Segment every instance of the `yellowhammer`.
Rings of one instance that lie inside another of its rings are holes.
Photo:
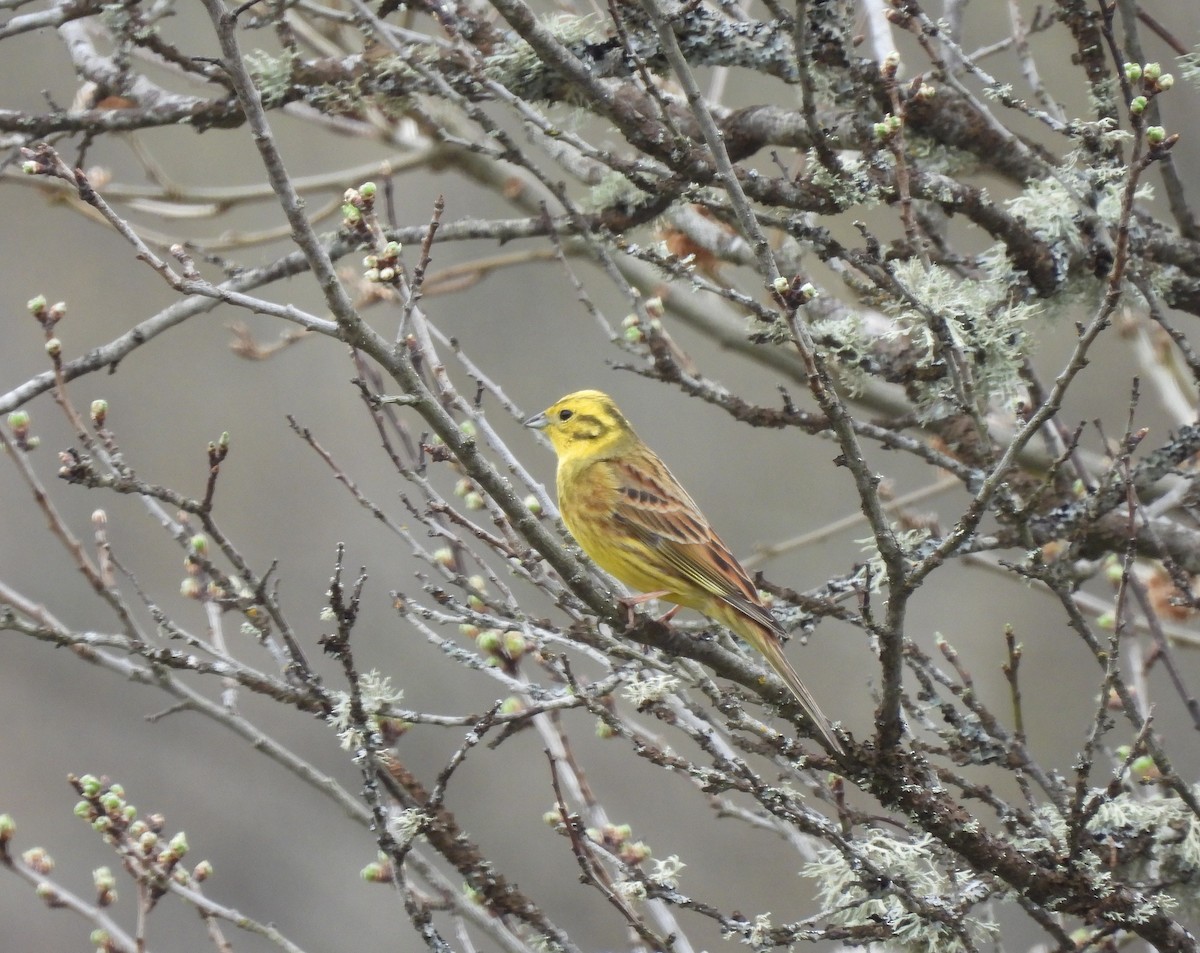
[[[758,594],[746,571],[710,526],[703,514],[658,456],[642,442],[610,397],[597,390],[572,393],[526,421],[526,425],[544,431],[558,454],[557,489],[562,519],[580,546],[604,570],[638,591],[693,609],[730,628],[762,654],[791,690],[829,747],[838,752],[843,750],[829,723],[783,653],[780,627]]]

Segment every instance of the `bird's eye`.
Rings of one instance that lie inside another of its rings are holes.
[[[571,418],[574,414],[573,410],[567,409],[561,409],[558,414],[558,419],[565,422]]]

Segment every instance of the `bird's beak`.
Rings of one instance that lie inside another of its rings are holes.
[[[524,426],[535,429],[543,429],[550,424],[545,412],[541,412],[530,417],[524,421]]]

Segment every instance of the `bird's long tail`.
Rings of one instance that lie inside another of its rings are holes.
[[[760,623],[739,614],[736,619],[728,619],[727,624],[761,653],[773,669],[786,684],[824,740],[828,747],[840,754],[844,754],[845,750],[833,731],[830,721],[824,716],[814,698],[784,654],[782,644],[777,635]]]

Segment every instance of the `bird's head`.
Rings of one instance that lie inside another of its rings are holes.
[[[610,396],[596,390],[583,390],[565,396],[544,411],[527,419],[524,425],[543,431],[551,442],[560,458],[576,456],[589,456],[606,451],[623,440],[634,437],[632,429]]]

